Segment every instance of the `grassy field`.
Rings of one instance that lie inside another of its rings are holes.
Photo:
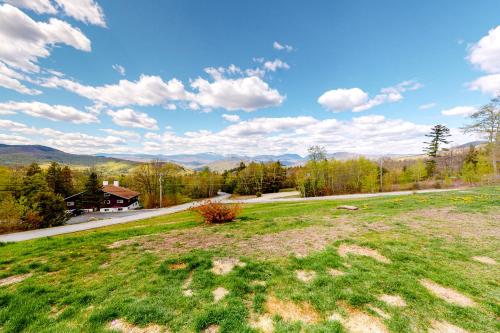
[[[500,187],[484,187],[461,192],[375,198],[364,200],[303,202],[247,205],[238,221],[226,225],[204,226],[192,212],[187,212],[75,234],[0,246],[0,332],[297,332],[365,332],[369,328],[376,332],[498,332],[500,311],[500,247]],[[349,211],[335,209],[340,204],[357,205],[361,210]]]

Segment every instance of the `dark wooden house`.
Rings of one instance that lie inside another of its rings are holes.
[[[95,207],[91,204],[85,201],[85,192],[81,192],[68,197],[64,199],[66,203],[67,210],[82,209],[86,211],[94,211],[99,210],[102,212],[114,212],[131,210],[139,208],[139,193],[120,186],[118,181],[114,181],[113,185],[109,185],[108,181],[104,181],[100,193],[99,191],[100,201],[100,207]]]

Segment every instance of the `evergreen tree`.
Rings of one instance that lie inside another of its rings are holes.
[[[30,164],[26,171],[26,176],[30,177],[36,174],[41,174],[42,172],[42,170],[39,165],[35,162],[34,162]]]
[[[67,166],[65,166],[61,171],[61,195],[63,195],[63,197],[67,197],[74,193],[73,179],[71,169]]]
[[[92,171],[89,175],[84,187],[83,200],[84,203],[94,208],[100,209],[101,205],[100,194],[102,187],[99,181],[98,176],[96,172]]]
[[[432,139],[428,142],[423,142],[428,145],[423,149],[429,157],[429,160],[426,162],[427,174],[432,177],[435,173],[437,161],[436,162],[441,145],[450,143],[447,138],[450,137],[449,130],[446,126],[438,124],[432,128],[430,133],[425,135]],[[446,148],[442,150],[447,150]]]
[[[47,184],[49,188],[52,192],[57,194],[61,194],[61,169],[58,163],[56,162],[52,162],[47,170],[46,174],[46,178]]]

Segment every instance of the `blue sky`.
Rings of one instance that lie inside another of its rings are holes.
[[[476,139],[462,134],[458,128],[468,121],[466,117],[500,90],[500,1],[422,1],[416,2],[386,1],[317,1],[313,2],[267,1],[140,1],[68,0],[0,0],[0,142],[11,144],[43,144],[74,153],[124,152],[129,153],[186,153],[207,152],[257,154],[305,153],[309,146],[319,144],[331,151],[347,151],[363,153],[417,153],[421,151],[424,135],[433,124],[444,123],[452,129],[454,143],[458,144]]]

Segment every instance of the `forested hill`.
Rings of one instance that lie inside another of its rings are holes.
[[[128,166],[131,167],[137,164],[136,162],[129,161],[113,158],[88,155],[71,154],[50,147],[39,145],[12,145],[0,144],[0,164],[13,166],[16,165],[26,165],[35,162],[41,164],[45,164],[54,161],[62,164],[87,167],[94,166],[99,166],[105,164],[117,164],[124,167]]]

